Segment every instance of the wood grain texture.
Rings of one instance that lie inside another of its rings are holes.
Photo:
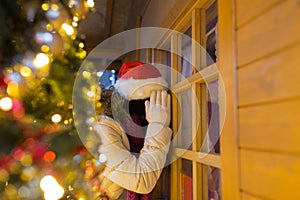
[[[262,198],[256,197],[250,194],[249,194],[242,192],[241,193],[241,200],[264,200]]]
[[[233,0],[223,0],[218,2],[218,38],[219,38],[218,42],[219,46],[218,53],[219,62],[218,65],[224,84],[226,92],[226,96],[221,96],[220,99],[226,99],[226,117],[221,134],[221,155],[222,177],[222,198],[225,199],[235,200],[240,199],[239,195],[239,164],[238,147],[237,110],[236,69],[236,48],[235,25],[235,5]],[[221,111],[221,115],[225,114],[225,109]]]
[[[242,149],[240,154],[241,168],[241,184],[242,190],[248,193],[263,197],[263,199],[272,199],[276,200],[289,199],[300,199],[300,192],[299,188],[300,182],[300,156],[298,155],[279,154],[273,153],[243,150]]]
[[[300,58],[299,54],[300,50],[300,44],[291,48],[269,57],[251,64],[246,67],[242,68],[238,70],[238,91],[239,105],[242,106],[256,103],[265,102],[288,98],[292,98],[300,95],[299,79],[300,69]]]
[[[300,154],[300,144],[299,146],[300,138],[300,100],[292,100],[294,101],[289,101],[258,106],[246,108],[239,109],[239,118],[240,146],[243,148],[248,148],[262,150],[266,151],[281,152],[296,153]]]
[[[238,28],[250,22],[254,19],[258,17],[260,15],[266,12],[275,5],[283,1],[279,0],[271,0],[263,1],[263,3],[262,4],[262,0],[240,0],[236,1],[236,10],[237,28]]]
[[[273,53],[289,46],[295,43],[300,41],[300,28],[299,24],[300,14],[300,5],[298,0],[287,0],[279,4],[264,14],[258,17],[250,23],[245,26],[237,31],[237,48],[238,52],[237,56],[238,66],[242,66],[246,64],[262,58],[269,54]]]

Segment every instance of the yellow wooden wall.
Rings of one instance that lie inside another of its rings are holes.
[[[227,102],[226,119],[221,136],[222,188],[223,199],[227,200],[244,199],[242,200],[276,199],[281,200],[300,199],[300,57],[300,0],[218,0],[218,36],[219,40],[218,65],[225,85]],[[189,8],[192,4],[202,0],[177,0],[170,12],[170,16],[179,16],[177,17],[166,17],[161,26],[167,28],[171,24],[176,24],[184,15],[185,8]],[[171,15],[173,10],[177,11],[177,15]]]
[[[300,199],[300,61],[300,0],[226,0],[219,3],[220,8],[220,67],[223,74],[229,102],[227,120],[224,127],[223,150],[223,160],[224,168],[223,172],[224,184],[223,191],[225,199],[276,199],[281,200]],[[230,184],[229,175],[232,175],[232,181],[239,186]],[[234,170],[238,172],[230,171],[230,164]],[[226,30],[226,23],[231,30]],[[227,38],[231,43],[223,41]],[[231,159],[235,162],[229,164]],[[231,152],[233,157],[229,158]],[[230,142],[234,147],[230,147]],[[228,43],[229,47],[224,46]]]

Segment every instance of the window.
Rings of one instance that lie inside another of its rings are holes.
[[[218,22],[217,11],[217,1],[211,0],[205,1],[197,1],[190,9],[174,27],[178,31],[192,38],[194,40],[187,40],[183,37],[175,35],[171,36],[171,48],[172,52],[170,56],[171,67],[181,75],[171,74],[172,106],[172,126],[174,134],[178,134],[176,145],[172,147],[172,155],[179,158],[171,164],[170,180],[171,188],[171,199],[198,199],[221,200],[221,157],[219,137],[220,137],[219,84],[218,76],[215,70],[217,63],[217,26]],[[198,48],[195,42],[197,42],[204,48]],[[210,78],[203,78],[206,74]]]

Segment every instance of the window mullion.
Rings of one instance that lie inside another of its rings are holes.
[[[206,36],[206,13],[205,9],[201,8],[197,8],[192,11],[192,39],[193,37],[192,46],[192,56],[193,74],[195,74],[206,66],[206,56],[205,52]],[[195,99],[192,100],[193,112],[193,121],[198,123],[193,123],[193,134],[196,134],[196,138],[193,142],[192,149],[194,151],[199,151],[205,135],[207,129],[206,126],[207,122],[206,117],[206,88],[204,84],[199,84],[195,83],[192,87],[195,94]],[[208,187],[205,181],[208,175],[209,174],[205,173],[203,165],[193,161],[193,200],[202,199],[206,200],[208,196],[207,191],[208,191]],[[200,106],[196,104],[199,102]]]
[[[181,46],[179,37],[176,33],[171,36],[171,53],[171,66],[172,66],[171,73],[171,87],[177,83],[179,79],[178,74],[179,69],[181,68],[179,58],[178,54]],[[176,199],[180,200],[181,199],[181,195],[179,195],[180,187],[181,187],[180,180],[180,176],[179,178],[181,167],[181,159],[177,159],[179,160],[174,161],[171,166],[171,199]],[[179,130],[180,118],[181,114],[179,106],[178,98],[175,93],[172,93],[172,120],[173,138],[177,138],[175,137]],[[178,141],[175,141],[172,143],[178,146]]]

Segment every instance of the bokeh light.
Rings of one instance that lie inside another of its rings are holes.
[[[19,87],[18,83],[14,82],[9,82],[7,86],[7,94],[13,97],[17,97],[19,94]]]
[[[87,0],[87,3],[88,7],[92,8],[96,5],[95,4],[94,0]]]
[[[55,123],[59,123],[60,122],[62,118],[61,115],[57,114],[54,114],[51,118],[52,122]]]
[[[53,162],[55,160],[56,156],[54,152],[52,151],[47,151],[44,155],[43,157],[46,162]]]
[[[23,66],[22,68],[21,66],[20,72],[23,77],[29,77],[30,76],[32,72],[30,68],[29,67]]]
[[[42,10],[45,11],[49,10],[50,7],[48,3],[43,3],[41,6]]]
[[[44,192],[44,196],[45,200],[57,200],[63,197],[64,191],[64,189],[59,185],[57,181],[53,176],[49,175],[46,175],[48,176],[43,177],[40,182],[40,187]]]
[[[84,48],[84,43],[80,42],[79,45],[80,48]]]
[[[65,2],[55,0],[45,1],[12,0],[7,3],[0,1],[0,11],[6,11],[0,19],[1,28],[5,33],[0,39],[0,45],[5,46],[0,53],[1,66],[0,73],[0,127],[3,134],[0,134],[0,200],[33,199],[55,200],[60,199],[94,199],[93,188],[88,184],[89,180],[84,177],[86,167],[82,162],[91,159],[87,151],[81,152],[82,144],[72,140],[75,129],[72,125],[73,121],[71,100],[74,77],[80,64],[86,54],[83,43],[85,39],[85,34],[78,35],[78,27],[92,9],[88,9],[87,0],[79,0],[81,7],[68,7]],[[46,175],[53,175],[52,181],[46,178],[44,190],[39,189],[40,180]],[[73,155],[80,155],[81,163],[73,163]],[[63,186],[74,189],[65,192]],[[4,45],[9,41],[11,45]]]
[[[47,55],[43,53],[38,53],[40,54],[37,54],[34,60],[34,66],[37,68],[41,68],[49,64],[50,60],[50,59]]]
[[[65,23],[62,25],[62,29],[65,30],[66,34],[69,35],[73,35],[74,33],[74,28],[70,25]]]
[[[0,101],[0,109],[4,111],[9,111],[11,110],[13,106],[13,102],[11,98],[9,97],[3,97]]]

